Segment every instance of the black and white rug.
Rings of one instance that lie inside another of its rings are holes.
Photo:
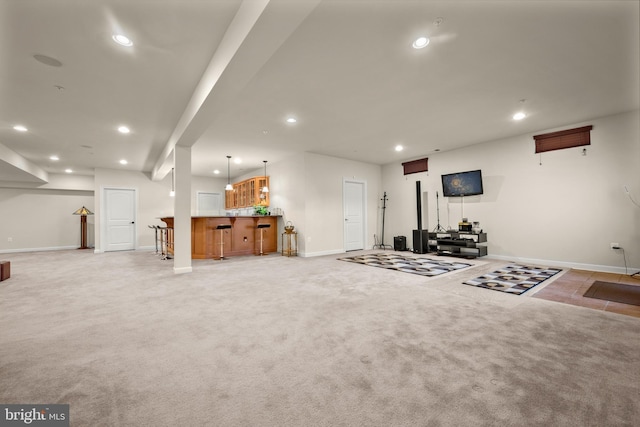
[[[518,295],[519,295],[538,285],[553,276],[562,271],[562,269],[511,264],[492,272],[470,280],[463,282],[465,284]]]
[[[337,258],[340,260],[378,267],[431,277],[472,266],[473,264],[451,261],[442,261],[420,256],[402,255],[395,253],[374,253],[342,258]]]

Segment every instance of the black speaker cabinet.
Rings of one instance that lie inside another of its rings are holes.
[[[405,251],[407,250],[406,241],[406,237],[404,236],[395,236],[394,239],[394,250],[397,251]]]
[[[428,230],[413,230],[413,253],[424,254],[428,252]]]

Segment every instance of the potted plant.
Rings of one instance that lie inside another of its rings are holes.
[[[254,207],[254,211],[255,215],[265,215],[265,216],[269,214],[267,207],[268,206],[256,205]]]

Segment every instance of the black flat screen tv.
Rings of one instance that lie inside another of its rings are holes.
[[[481,170],[470,171],[441,175],[442,179],[443,193],[444,197],[457,197],[478,195],[483,194],[483,187]]]

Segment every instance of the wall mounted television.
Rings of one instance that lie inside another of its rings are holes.
[[[441,175],[442,180],[443,192],[444,197],[458,197],[478,195],[483,194],[483,186],[481,170],[470,171]]]

